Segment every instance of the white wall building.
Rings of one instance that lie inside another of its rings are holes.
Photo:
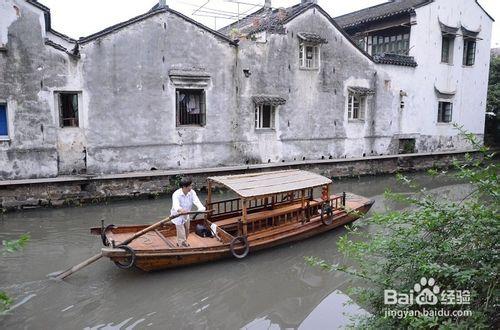
[[[384,4],[368,8],[336,18],[337,22],[379,63],[378,74],[387,89],[395,95],[400,94],[400,102],[395,98],[392,110],[393,118],[392,132],[403,139],[416,140],[416,150],[420,152],[467,147],[459,137],[453,123],[463,126],[468,131],[477,135],[482,139],[484,131],[492,27],[493,19],[475,0],[394,0]],[[411,56],[415,63],[411,65],[405,64],[409,61]],[[394,65],[400,60],[403,65]]]

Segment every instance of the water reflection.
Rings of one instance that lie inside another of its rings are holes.
[[[45,278],[47,274],[79,262],[100,249],[99,237],[89,235],[88,227],[98,225],[102,218],[108,223],[123,224],[143,223],[162,218],[169,212],[170,202],[167,198],[71,209],[35,211],[5,215],[0,222],[0,240],[14,238],[27,231],[31,232],[32,240],[24,251],[0,258],[0,289],[8,292],[16,298],[16,308],[8,315],[0,316],[0,328],[87,329],[135,329],[151,328],[202,329],[208,328],[227,329],[241,328],[258,329],[295,329],[334,328],[347,325],[350,319],[342,313],[365,313],[355,305],[345,306],[349,277],[340,273],[326,273],[308,266],[304,262],[304,256],[314,255],[336,263],[348,263],[337,250],[336,243],[344,228],[305,241],[254,254],[241,261],[229,260],[198,266],[149,274],[138,271],[122,271],[106,260],[101,261],[78,273],[64,282],[58,282]],[[384,203],[382,194],[386,187],[402,191],[394,177],[365,177],[359,180],[344,180],[334,184],[334,191],[349,191],[376,199],[375,210],[398,207]],[[429,180],[421,175],[417,175],[426,187],[444,195],[463,194],[469,187],[449,180]]]

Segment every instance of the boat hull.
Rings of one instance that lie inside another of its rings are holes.
[[[264,235],[248,236],[249,252],[253,252],[270,248],[284,244],[300,241],[326,232],[353,222],[368,212],[374,202],[370,200],[357,196],[363,200],[358,200],[358,206],[354,208],[349,212],[344,211],[334,216],[333,221],[331,225],[325,225],[321,220],[319,215],[310,219],[309,222],[293,224],[279,228],[277,232],[270,231]],[[134,266],[146,272],[179,267],[216,261],[227,258],[234,258],[230,248],[230,244],[222,244],[218,246],[203,248],[177,248],[166,250],[139,250],[135,251],[135,259]],[[130,254],[123,250],[118,248],[102,248],[103,256],[110,258],[113,262],[126,263],[130,258]]]

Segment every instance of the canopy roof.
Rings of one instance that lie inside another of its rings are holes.
[[[269,195],[279,193],[316,187],[329,184],[333,181],[323,176],[310,172],[299,170],[286,170],[280,171],[248,174],[227,176],[209,177],[208,179],[221,184],[232,190],[241,197],[245,198]]]

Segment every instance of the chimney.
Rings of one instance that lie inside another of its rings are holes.
[[[158,5],[159,8],[163,8],[166,7],[166,0],[159,0]]]
[[[313,4],[317,4],[317,0],[301,0],[301,4],[311,3]]]
[[[271,0],[265,0],[264,8],[267,8],[268,9],[272,7],[272,5]]]

